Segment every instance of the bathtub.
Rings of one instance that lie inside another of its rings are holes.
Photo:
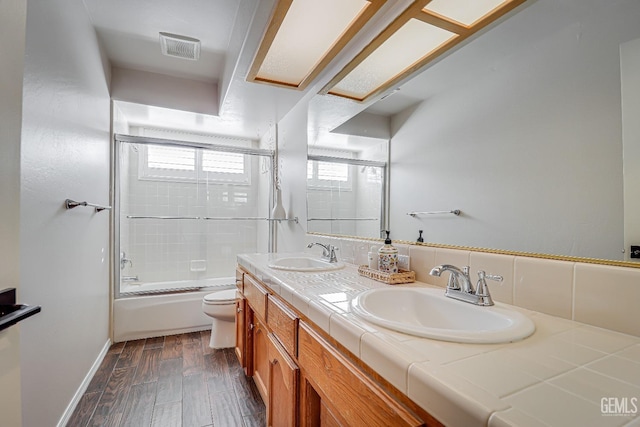
[[[123,282],[120,288],[120,297],[126,297],[136,295],[141,295],[201,290],[205,288],[213,288],[214,290],[222,286],[235,285],[235,277],[226,277],[224,278],[211,278],[207,279],[149,283],[133,282]]]
[[[203,313],[201,308],[202,298],[209,293],[235,287],[235,277],[227,278],[209,279],[202,281],[165,282],[142,284],[125,284],[121,289],[120,298],[113,300],[113,340],[116,342],[204,330],[211,328],[212,319]]]

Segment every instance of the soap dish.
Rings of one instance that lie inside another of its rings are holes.
[[[393,285],[397,284],[410,283],[415,282],[415,272],[413,271],[401,270],[397,273],[390,273],[378,270],[371,269],[366,265],[361,265],[358,269],[358,273],[362,276],[367,277],[380,282]]]

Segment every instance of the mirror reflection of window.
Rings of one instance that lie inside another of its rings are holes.
[[[379,154],[386,151],[386,141],[375,140],[373,146],[369,140],[368,145],[360,146],[350,150],[340,148],[315,146],[309,149],[307,169],[307,189],[308,231],[317,233],[367,237],[380,237],[380,230],[385,229],[386,197],[385,199],[386,154]],[[378,146],[383,144],[383,150]]]

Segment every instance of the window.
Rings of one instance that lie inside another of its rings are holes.
[[[195,150],[187,148],[154,146],[150,146],[148,149],[148,158],[147,162],[149,168],[160,169],[194,171],[195,169]]]
[[[307,180],[308,188],[313,189],[324,189],[328,190],[332,188],[339,188],[342,190],[351,191],[352,181],[350,170],[352,166],[346,163],[338,163],[323,161],[308,160],[307,169]]]
[[[249,165],[250,157],[242,153],[219,151],[197,148],[156,145],[142,145],[139,151],[139,179],[148,180],[194,182],[198,179],[205,180],[212,183],[219,183],[250,184],[250,170]]]
[[[318,180],[325,181],[349,182],[349,166],[345,164],[322,162],[318,162],[318,172],[317,176]]]

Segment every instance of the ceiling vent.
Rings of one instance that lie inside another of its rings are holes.
[[[198,60],[200,55],[200,40],[193,38],[169,33],[163,32],[159,32],[162,53],[167,56],[176,57],[191,60]]]

